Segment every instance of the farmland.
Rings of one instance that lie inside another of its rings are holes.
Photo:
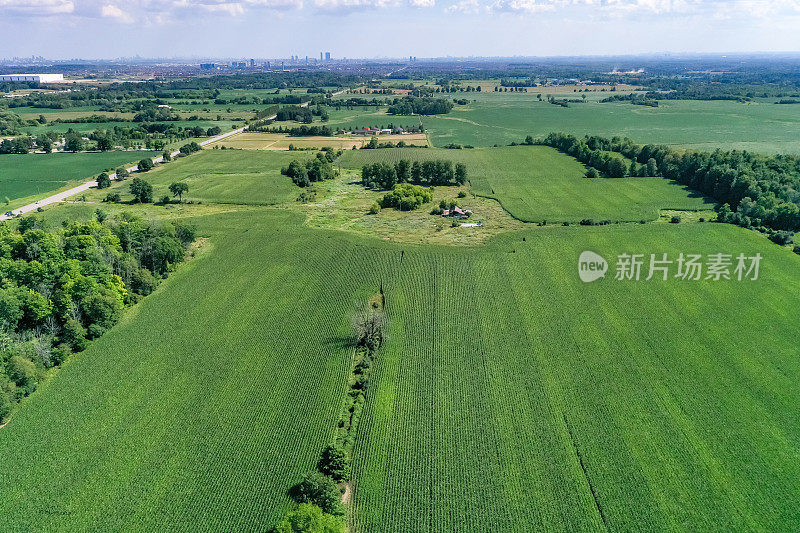
[[[342,166],[356,168],[379,159],[393,161],[401,159],[449,159],[467,164],[472,191],[476,194],[496,198],[511,215],[524,221],[578,222],[583,219],[622,221],[655,220],[660,209],[693,210],[708,209],[714,205],[698,195],[662,178],[598,179],[591,180],[583,178],[584,167],[572,158],[546,147],[534,146],[518,146],[497,148],[464,150],[402,149],[347,152],[342,157]]]
[[[485,146],[521,141],[526,135],[543,136],[553,131],[563,131],[577,135],[628,136],[642,143],[658,143],[712,151],[716,148],[745,149],[765,153],[797,153],[800,149],[800,142],[795,134],[800,123],[800,106],[776,106],[773,99],[762,99],[746,104],[727,101],[661,101],[659,107],[635,106],[628,103],[599,103],[597,93],[590,93],[586,103],[571,104],[565,108],[537,101],[535,94],[489,93],[471,93],[469,106],[457,106],[450,114],[425,118],[423,122],[435,147],[455,143]],[[533,91],[547,94],[548,88],[542,87]]]
[[[800,307],[797,295],[799,259],[787,251],[767,246],[751,233],[726,226],[697,224],[689,226],[620,226],[608,229],[565,228],[543,233],[514,234],[477,253],[451,249],[406,249],[402,262],[385,283],[390,322],[389,342],[381,354],[356,453],[356,531],[551,530],[681,530],[688,524],[698,530],[787,529],[797,519],[800,463],[793,450],[800,435],[796,404],[798,365],[790,318]],[[764,254],[763,275],[758,282],[605,281],[583,285],[574,273],[578,255],[587,248],[610,258],[624,251],[679,253],[684,250],[720,250]],[[747,311],[736,303],[756,298],[764,305]],[[754,336],[755,322],[766,328]]]
[[[289,150],[290,146],[298,149],[330,147],[337,149],[349,150],[355,147],[359,148],[371,141],[372,136],[339,135],[335,136],[308,136],[292,137],[287,134],[275,133],[244,132],[211,144],[211,148],[224,146],[228,148],[252,150]],[[424,134],[399,134],[397,135],[382,135],[378,137],[379,142],[390,142],[395,143],[402,141],[408,144],[427,146],[428,142]]]
[[[145,157],[153,157],[155,152],[133,151],[120,151],[101,153],[4,155],[0,155],[0,199],[7,197],[11,200],[57,189],[74,180],[90,177],[104,170],[111,169],[127,163],[133,163]]]
[[[762,84],[735,62],[721,74],[705,72],[695,59],[628,65],[570,61],[485,64],[474,58],[455,61],[302,62],[293,57],[287,69],[240,65],[204,68],[200,76],[179,74],[178,67],[139,86],[108,87],[14,100],[0,117],[0,126],[14,136],[75,129],[87,135],[84,146],[158,146],[159,151],[0,156],[0,184],[15,192],[11,206],[81,178],[232,127],[249,124],[252,129],[114,180],[0,225],[0,531],[250,531],[284,533],[288,514],[310,507],[333,526],[324,533],[409,533],[569,531],[794,531],[800,519],[800,367],[797,344],[800,303],[800,221],[800,159],[704,150],[746,148],[768,153],[799,151],[800,105],[773,105],[778,98],[795,98],[793,64],[765,62]],[[424,134],[377,137],[426,147],[356,149],[370,137],[287,135],[389,125],[424,127]],[[629,101],[599,102],[634,88],[606,80],[651,81],[664,99],[634,105]],[[603,278],[588,284],[578,261],[587,251],[599,255],[588,270],[608,262]],[[736,280],[737,255],[760,260],[757,279]],[[626,254],[642,254],[637,280],[615,277]],[[712,254],[730,254],[729,279],[711,279]],[[703,276],[685,279],[692,254],[700,254]],[[29,141],[30,150],[61,143],[57,135]],[[551,131],[634,139],[577,139]],[[95,112],[120,122],[78,123]],[[664,278],[654,266],[663,255],[670,258]],[[557,87],[512,87],[531,83],[535,77]],[[420,96],[390,101],[416,89]]]
[[[0,459],[17,467],[3,472],[0,511],[11,529],[170,529],[269,528],[288,505],[285,489],[310,469],[334,426],[351,355],[347,341],[351,306],[384,285],[390,322],[388,342],[380,352],[355,453],[354,531],[450,531],[460,525],[499,531],[524,531],[536,528],[594,530],[605,521],[610,529],[672,529],[689,522],[705,529],[786,529],[798,513],[800,463],[791,450],[800,433],[796,403],[798,366],[794,359],[792,318],[799,309],[796,257],[743,230],[723,225],[576,227],[510,233],[478,248],[391,245],[363,237],[303,228],[295,214],[267,209],[194,219],[209,246],[86,352],[73,358],[44,388],[26,402],[0,434]],[[765,255],[759,282],[604,282],[583,286],[574,274],[577,255],[586,248],[610,257],[624,251],[681,251],[708,249]],[[755,320],[773,341],[766,347],[752,335]],[[761,308],[742,308],[736,303],[759,298]],[[464,312],[453,312],[456,302],[466,302]]]
[[[348,312],[360,289],[344,266],[360,255],[353,245],[333,252],[324,236],[284,231],[295,224],[286,216],[253,215],[194,221],[212,238],[212,248],[168,280],[164,290],[150,296],[110,333],[65,365],[43,390],[36,394],[0,433],[0,456],[4,465],[17,464],[15,469],[3,469],[0,509],[7,530],[60,530],[102,529],[173,530],[268,529],[288,506],[287,486],[312,467],[319,450],[332,433],[341,403],[342,381],[349,367],[351,352],[342,340],[349,332]],[[315,317],[308,314],[310,305],[317,309]]]

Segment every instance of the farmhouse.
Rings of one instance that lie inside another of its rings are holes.
[[[442,212],[443,217],[468,218],[472,215],[472,210],[464,210],[457,206],[456,206],[451,210],[447,209]]]

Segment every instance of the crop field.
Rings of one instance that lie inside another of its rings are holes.
[[[176,273],[111,331],[86,351],[74,357],[0,429],[0,460],[4,466],[0,480],[2,529],[11,531],[82,530],[209,531],[232,530],[267,531],[289,505],[288,487],[313,468],[320,451],[331,436],[341,408],[343,388],[353,352],[347,343],[350,308],[362,294],[349,266],[354,258],[371,259],[346,241],[334,249],[325,234],[296,233],[291,229],[300,225],[286,214],[249,213],[195,221],[204,235],[211,237],[210,249]]]
[[[585,167],[574,159],[548,147],[536,146],[518,146],[483,149],[444,150],[426,149],[384,149],[347,152],[341,158],[343,167],[356,168],[380,160],[395,161],[401,159],[445,159],[466,163],[472,191],[476,194],[496,198],[511,215],[523,221],[577,222],[586,218],[598,220],[627,221],[653,220],[658,218],[660,209],[691,210],[707,209],[714,206],[701,196],[677,184],[662,178],[584,179]]]
[[[0,200],[7,198],[12,200],[58,189],[71,181],[83,178],[89,178],[103,171],[128,163],[133,163],[145,157],[154,157],[155,152],[131,151],[112,151],[103,153],[80,153],[70,154],[64,153],[16,155],[0,155]]]
[[[800,436],[799,363],[795,358],[793,318],[800,310],[800,259],[751,232],[716,224],[549,228],[508,234],[480,248],[397,245],[341,233],[304,228],[296,215],[270,208],[194,219],[209,246],[88,350],[74,358],[22,406],[0,434],[0,462],[11,466],[0,477],[0,512],[10,530],[170,530],[269,529],[288,506],[287,488],[312,468],[337,419],[351,356],[347,343],[351,308],[384,284],[390,328],[387,344],[379,353],[355,450],[353,531],[478,531],[615,530],[719,529],[791,529],[800,511],[800,460],[794,450]],[[759,282],[646,281],[580,283],[575,272],[578,253],[591,248],[611,260],[615,254],[709,250],[764,255]]]
[[[184,198],[192,201],[262,205],[270,205],[292,200],[299,194],[299,188],[292,183],[290,179],[280,174],[280,169],[292,160],[313,157],[314,152],[266,152],[235,150],[206,150],[156,168],[141,176],[153,185],[155,199],[170,194],[168,188],[171,183],[181,181],[189,185],[189,192]],[[114,182],[111,189],[91,191],[90,198],[99,201],[110,192],[119,192],[124,200],[130,198],[128,181]]]
[[[521,141],[526,135],[543,136],[556,130],[578,135],[591,134],[611,137],[616,135],[629,137],[640,143],[655,143],[708,150],[737,148],[766,153],[800,153],[800,143],[796,134],[800,124],[800,106],[774,105],[773,100],[765,99],[746,104],[727,101],[661,101],[658,108],[620,103],[600,103],[596,100],[610,93],[589,93],[586,103],[575,103],[566,108],[535,100],[535,94],[471,93],[466,97],[473,101],[467,106],[456,106],[449,114],[422,118],[430,134],[435,147],[453,143],[487,146]],[[580,98],[580,93],[574,93],[571,97]],[[548,94],[545,88],[537,92]]]
[[[244,132],[211,144],[208,147],[221,146],[250,150],[289,150],[290,145],[299,148],[316,148],[329,147],[348,150],[354,147],[359,148],[370,141],[372,137],[346,135],[328,136],[292,137],[286,134],[254,132]],[[391,142],[396,143],[400,141],[421,146],[428,146],[426,134],[408,134],[406,135],[382,135],[378,137],[379,142]]]
[[[743,230],[711,223],[680,226],[634,225],[609,228],[563,228],[510,235],[486,249],[408,249],[384,284],[390,323],[389,342],[380,353],[355,452],[355,532],[503,531],[792,530],[800,512],[800,458],[795,451],[800,434],[800,409],[795,401],[800,373],[792,318],[800,309],[800,258]],[[764,255],[759,281],[613,281],[613,267],[606,280],[584,285],[576,275],[577,257],[588,248],[612,260],[619,252],[668,253],[708,250]],[[758,300],[758,307],[741,307],[740,302]]]

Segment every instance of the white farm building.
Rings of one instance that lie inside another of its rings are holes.
[[[0,82],[35,82],[42,83],[63,82],[64,78],[63,74],[0,74]]]

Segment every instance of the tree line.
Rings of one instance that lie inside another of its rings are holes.
[[[598,150],[620,153],[635,164],[645,164],[645,174],[669,178],[703,193],[722,204],[719,219],[743,226],[793,232],[800,230],[800,157],[789,155],[762,155],[740,150],[706,152],[678,151],[664,145],[638,145],[628,138],[587,136],[581,139],[562,133],[551,133],[542,142],[574,157],[591,166],[598,164]],[[620,171],[620,178],[629,175]]]
[[[466,167],[462,162],[454,165],[452,161],[444,160],[414,161],[402,159],[393,165],[385,162],[379,162],[362,166],[362,183],[365,187],[382,190],[393,189],[398,183],[409,183],[422,186],[463,185],[467,180],[467,172]]]
[[[445,114],[450,112],[455,105],[448,99],[407,96],[401,99],[396,99],[393,104],[388,107],[388,113],[395,115],[411,115],[413,114],[424,115]]]
[[[49,229],[34,216],[21,219],[17,225],[7,224],[0,226],[0,387],[0,420],[6,417],[17,402],[34,391],[50,369],[62,363],[71,353],[83,350],[91,340],[101,336],[119,320],[124,309],[152,292],[173,267],[184,260],[187,248],[195,239],[195,228],[178,222],[157,222],[126,214],[110,221],[99,209],[91,222],[73,222],[57,229]]]

